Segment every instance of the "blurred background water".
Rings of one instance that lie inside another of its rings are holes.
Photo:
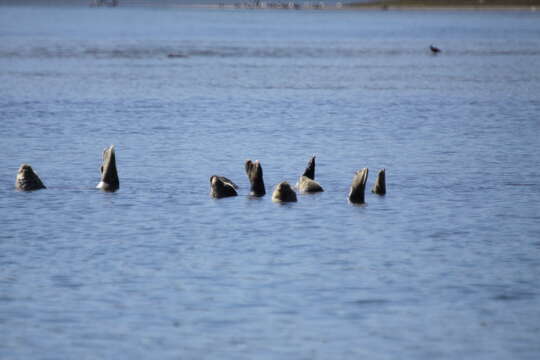
[[[1,359],[83,359],[87,358],[234,359],[434,359],[537,359],[540,354],[540,154],[540,12],[394,11],[271,11],[145,8],[1,7],[0,14],[0,340]],[[314,196],[300,195],[298,203],[282,206],[270,202],[271,187],[284,179],[294,184],[312,154],[318,155],[316,177],[327,191]],[[367,193],[367,206],[351,206],[345,199],[355,170],[370,167],[369,188],[379,168],[387,168],[388,195],[380,197]],[[115,194],[96,192],[102,148],[115,143],[121,187]],[[251,200],[242,162],[248,158],[262,161],[268,196]],[[16,192],[13,185],[19,164],[31,163],[49,189],[31,193]],[[225,175],[240,185],[240,197],[217,200],[209,199],[209,176]],[[444,51],[435,57],[428,50],[432,42]]]

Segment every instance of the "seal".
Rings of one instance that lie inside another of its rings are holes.
[[[259,161],[252,162],[251,160],[246,160],[245,165],[245,170],[251,185],[250,194],[251,196],[260,197],[264,196],[266,194],[265,187],[263,179],[263,173],[262,168]]]
[[[385,195],[386,193],[385,169],[383,167],[378,173],[378,175],[375,183],[371,191],[376,194],[381,195]]]
[[[29,164],[21,164],[18,171],[15,184],[16,190],[21,191],[33,191],[41,189],[45,189],[46,187],[41,180],[36,172],[32,168]]]
[[[357,171],[353,179],[350,190],[349,195],[349,202],[356,204],[363,204],[365,201],[364,193],[365,195],[365,186],[367,181],[368,173],[368,168],[364,168],[363,170]]]
[[[297,197],[295,192],[292,188],[288,183],[289,182],[284,181],[284,182],[279,183],[275,188],[272,195],[272,201],[277,202],[295,202],[297,201]]]
[[[101,173],[101,180],[96,188],[100,189],[107,192],[116,192],[119,188],[119,181],[116,164],[115,157],[115,152],[114,145],[112,145],[108,148],[104,149],[103,154],[103,158],[102,165],[100,169]]]
[[[211,186],[210,196],[214,198],[221,198],[228,197],[237,196],[236,188],[237,190],[238,186],[227,178],[220,176],[214,175],[210,177],[210,188]]]
[[[311,179],[306,176],[301,176],[298,181],[297,186],[298,190],[302,193],[309,193],[322,192],[324,191],[320,184],[316,181]]]

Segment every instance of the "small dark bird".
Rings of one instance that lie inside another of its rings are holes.
[[[441,52],[442,51],[438,48],[432,45],[430,45],[430,49],[433,54],[436,54]]]

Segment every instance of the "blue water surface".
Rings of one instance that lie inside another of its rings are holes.
[[[273,11],[160,8],[1,7],[0,16],[0,359],[362,359],[537,359],[540,355],[540,12],[509,11]],[[270,202],[272,186],[283,180],[295,184],[312,154],[317,156],[316,178],[326,190],[318,195],[299,195],[298,203],[281,205]],[[97,192],[102,149],[115,143],[121,187],[115,194]],[[260,199],[248,198],[249,184],[242,165],[246,159],[261,160],[268,194]],[[48,189],[24,194],[13,189],[19,164],[31,163]],[[346,195],[355,171],[364,167],[370,168],[366,206],[349,205]],[[226,175],[240,186],[238,197],[216,200],[209,198],[209,176]],[[368,193],[380,168],[387,168],[388,194],[383,197]],[[428,51],[431,43],[444,50],[435,57]]]

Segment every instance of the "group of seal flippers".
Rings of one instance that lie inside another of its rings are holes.
[[[102,165],[100,169],[101,173],[101,180],[97,186],[97,188],[107,192],[114,192],[118,190],[120,185],[117,171],[114,146],[112,145],[103,151],[103,156]],[[36,172],[32,168],[29,164],[22,164],[19,168],[15,184],[16,189],[20,191],[33,191],[46,188]]]
[[[250,196],[261,197],[266,194],[261,164],[257,159],[255,162],[248,160],[245,163],[246,173],[250,182]],[[315,193],[325,191],[322,187],[315,179],[315,156],[310,158],[304,173],[300,177],[296,186],[300,193]],[[210,177],[210,195],[215,198],[221,198],[233,196],[238,196],[237,190],[238,186],[226,177],[214,175]],[[368,169],[364,168],[356,173],[352,182],[348,198],[351,203],[362,204],[365,202],[365,190],[368,174]],[[288,182],[284,181],[275,186],[272,195],[272,201],[277,202],[296,202],[297,198],[296,191]],[[375,184],[372,189],[372,192],[379,195],[386,195],[386,189],[385,168],[379,171]]]
[[[116,164],[115,151],[114,146],[112,145],[103,151],[103,156],[101,170],[101,180],[97,186],[101,191],[114,192],[118,190],[120,185]],[[32,191],[47,188],[29,164],[22,164],[18,171],[15,186],[18,191]],[[261,164],[258,160],[254,161],[248,160],[245,163],[245,171],[250,183],[250,196],[261,197],[266,194]],[[325,191],[315,179],[315,155],[309,161],[304,173],[300,177],[296,186],[300,193],[315,193]],[[223,176],[213,175],[210,179],[211,197],[218,198],[237,196],[238,186],[231,180]],[[351,203],[360,204],[365,203],[365,188],[369,170],[365,168],[356,172],[352,182],[348,198]],[[275,186],[272,195],[272,202],[297,202],[296,190],[288,182],[283,181]],[[386,194],[386,188],[385,169],[381,169],[378,174],[376,181],[371,192],[381,195]]]

